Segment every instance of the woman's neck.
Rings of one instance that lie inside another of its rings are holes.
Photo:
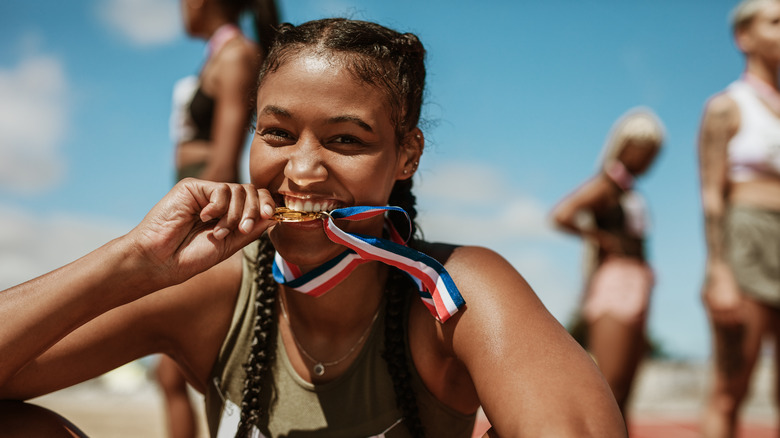
[[[778,83],[778,65],[775,63],[770,63],[762,59],[755,57],[748,57],[746,64],[745,74],[753,77],[765,83],[776,91],[780,90]]]
[[[207,41],[211,39],[216,31],[222,26],[231,24],[235,25],[236,24],[224,17],[220,14],[207,14],[205,19],[201,22],[199,32],[200,37]]]

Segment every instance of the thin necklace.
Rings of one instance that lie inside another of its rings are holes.
[[[349,357],[355,350],[364,341],[375,321],[377,320],[381,307],[379,306],[371,321],[355,344],[340,358],[336,360],[328,362],[323,362],[312,357],[303,347],[295,335],[285,305],[285,295],[281,293],[280,302],[282,313],[289,326],[291,335],[294,342],[300,351],[309,361],[313,363],[312,372],[317,376],[323,376],[325,372],[326,367],[337,365]]]

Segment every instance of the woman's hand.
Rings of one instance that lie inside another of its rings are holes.
[[[250,184],[237,184],[219,183],[188,178],[181,181],[147,214],[143,221],[126,236],[141,256],[143,261],[150,265],[151,279],[157,282],[157,287],[164,287],[182,282],[222,261],[261,235],[275,221],[269,220],[273,214],[275,204],[267,190],[257,189]]]
[[[706,277],[702,291],[702,299],[713,321],[717,325],[736,325],[741,324],[743,319],[742,306],[742,296],[733,274],[729,266],[724,263],[711,263],[708,267]]]

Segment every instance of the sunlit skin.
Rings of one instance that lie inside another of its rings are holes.
[[[250,155],[253,183],[270,191],[279,205],[285,205],[284,198],[307,199],[340,207],[360,205],[375,206],[386,205],[392,187],[397,179],[411,176],[402,174],[404,169],[409,170],[421,151],[398,146],[389,114],[387,98],[377,87],[357,83],[349,73],[336,69],[320,55],[311,54],[290,61],[268,77],[258,92],[257,124]],[[342,252],[344,248],[331,242],[324,234],[320,220],[303,223],[283,223],[276,226],[270,234],[275,246],[285,258],[307,270],[309,266],[316,266]],[[382,218],[356,222],[339,221],[346,231],[381,236]]]

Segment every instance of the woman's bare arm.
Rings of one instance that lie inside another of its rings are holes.
[[[200,177],[207,180],[216,181],[237,182],[239,177],[239,163],[249,130],[250,105],[249,98],[257,73],[257,52],[250,44],[237,41],[227,45],[219,52],[218,62],[214,67],[214,94],[216,103],[214,117],[212,124],[211,154],[207,164]]]
[[[734,101],[726,95],[718,95],[710,100],[705,109],[699,137],[699,166],[700,172],[702,205],[705,224],[705,238],[707,250],[707,259],[705,279],[702,294],[704,302],[715,321],[723,323],[733,323],[738,322],[739,292],[731,270],[725,258],[724,243],[724,221],[727,211],[728,181],[727,177],[728,143],[737,131],[739,124],[739,110]]]
[[[602,172],[587,181],[559,202],[553,209],[551,213],[552,219],[556,226],[562,231],[579,236],[584,239],[591,240],[599,246],[613,252],[621,252],[620,244],[614,236],[597,228],[592,222],[594,212],[605,208],[609,202],[617,202],[620,193],[617,185]]]
[[[4,321],[0,334],[0,397],[4,392],[4,387],[26,366],[78,328],[101,315],[141,298],[154,291],[183,282],[219,263],[259,236],[271,222],[267,220],[272,214],[273,202],[266,191],[260,191],[249,185],[214,183],[196,180],[184,180],[159,202],[137,227],[127,234],[62,268],[0,293],[0,320]]]
[[[489,250],[472,247],[456,249],[446,265],[467,301],[467,309],[455,317],[454,324],[445,323],[442,327],[445,344],[450,342],[454,354],[466,367],[477,391],[479,400],[493,428],[493,436],[576,437],[626,437],[626,428],[610,389],[592,360],[547,310],[519,273],[500,256]]]

